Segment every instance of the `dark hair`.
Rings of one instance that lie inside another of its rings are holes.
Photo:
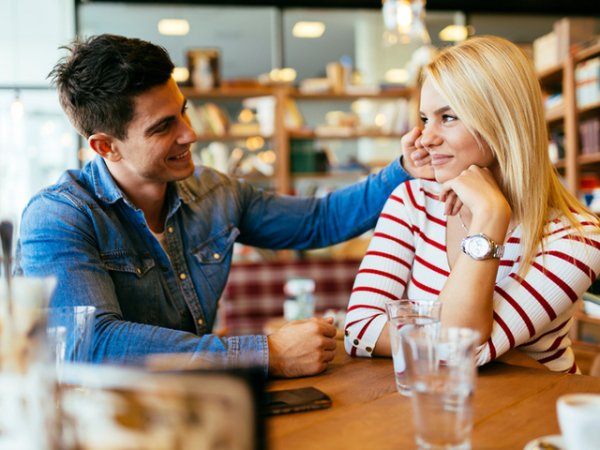
[[[103,132],[120,139],[127,138],[127,128],[134,116],[134,97],[156,86],[166,83],[170,78],[174,65],[165,49],[149,42],[138,39],[108,34],[103,34],[83,40],[76,38],[70,46],[63,47],[71,53],[59,61],[48,76],[58,89],[60,103],[73,125],[81,135],[87,138],[94,133]]]

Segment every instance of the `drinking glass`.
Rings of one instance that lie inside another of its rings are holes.
[[[50,353],[56,368],[56,374],[58,382],[61,383],[63,370],[65,362],[80,363],[85,363],[90,361],[93,342],[93,336],[95,315],[96,309],[94,306],[66,306],[64,307],[53,307],[48,309],[48,326],[47,330],[50,346]]]
[[[434,300],[412,300],[402,299],[400,300],[388,300],[385,305],[386,309],[395,377],[396,386],[399,393],[406,396],[411,396],[411,391],[410,384],[405,375],[406,364],[401,343],[402,335],[411,329],[423,327],[438,327],[440,322],[441,306],[441,302]]]
[[[407,364],[406,374],[412,387],[412,405],[417,445],[419,449],[434,450],[470,450],[470,437],[473,423],[472,410],[472,397],[475,389],[476,369],[475,351],[479,340],[479,332],[466,328],[421,328],[407,331],[403,336],[402,342]]]
[[[57,416],[53,408],[55,391],[52,377],[48,377],[47,358],[44,345],[47,306],[56,281],[51,278],[37,278],[13,277],[9,287],[5,279],[0,279],[0,448],[27,450],[41,450],[57,448]]]

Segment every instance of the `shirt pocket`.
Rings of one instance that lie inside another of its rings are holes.
[[[149,256],[141,256],[134,253],[126,252],[115,252],[101,255],[102,260],[105,267],[108,271],[134,274],[139,278],[144,277],[155,265],[154,259]]]
[[[240,233],[239,229],[235,227],[230,227],[212,236],[192,250],[192,252],[196,260],[202,265],[210,265],[221,264],[225,261],[229,260],[231,256],[233,245]]]
[[[152,270],[156,265],[155,260],[148,255],[140,255],[134,252],[121,251],[101,255],[104,266],[113,280],[121,314],[124,320],[140,323],[156,324],[159,319],[159,312],[160,297],[163,291],[158,273]]]

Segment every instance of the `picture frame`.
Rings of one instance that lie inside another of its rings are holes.
[[[200,90],[208,90],[216,88],[220,86],[220,51],[216,48],[192,48],[187,50],[187,64],[189,72],[189,85]]]

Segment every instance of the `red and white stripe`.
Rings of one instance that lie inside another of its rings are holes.
[[[492,334],[489,341],[478,348],[478,363],[482,365],[498,357],[512,348],[517,347],[552,370],[570,372],[577,370],[568,335],[577,301],[600,272],[600,229],[593,223],[581,220],[586,238],[582,238],[564,218],[556,218],[548,222],[543,251],[541,247],[524,279],[517,274],[523,250],[520,241],[520,226],[515,230],[507,241],[504,255],[499,266],[493,300],[494,309]],[[413,180],[399,186],[389,198],[378,221],[375,232],[356,277],[348,309],[346,323],[346,350],[354,356],[370,356],[386,321],[384,307],[385,300],[392,298],[437,298],[450,274],[446,251],[446,220],[443,203],[438,199],[439,184],[426,180]]]

